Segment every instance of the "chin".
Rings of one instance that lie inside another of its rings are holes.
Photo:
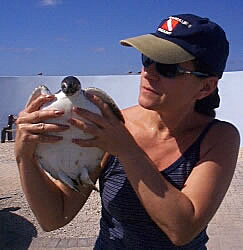
[[[139,97],[138,102],[139,105],[144,108],[150,110],[156,110],[156,107],[158,107],[158,105],[155,105],[157,104],[153,102],[153,101],[146,98]]]

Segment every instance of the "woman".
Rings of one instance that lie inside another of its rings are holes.
[[[133,46],[142,53],[142,67],[139,100],[139,105],[123,110],[125,125],[114,116],[108,106],[95,96],[88,96],[102,111],[103,117],[78,108],[73,109],[77,114],[93,122],[91,125],[77,119],[71,119],[69,124],[94,135],[95,139],[85,141],[78,139],[72,141],[78,145],[87,147],[98,146],[110,154],[103,168],[98,168],[91,178],[95,181],[99,178],[101,191],[102,207],[101,230],[94,249],[205,249],[208,238],[206,232],[207,225],[217,210],[230,184],[236,164],[239,147],[239,133],[232,124],[214,119],[215,115],[214,108],[218,107],[219,103],[217,84],[223,73],[228,55],[228,43],[223,30],[219,26],[208,19],[189,14],[184,14],[170,17],[162,21],[155,33],[121,41],[122,45]],[[52,100],[53,96],[41,96],[20,113],[17,121],[16,154],[22,185],[27,199],[41,226],[47,231],[56,229],[70,222],[82,207],[92,190],[88,187],[82,187],[85,197],[71,190],[58,181],[52,182],[39,167],[34,156],[37,144],[45,142],[54,143],[62,138],[44,135],[44,133],[51,131],[63,131],[69,127],[59,125],[42,123],[47,119],[62,115],[64,111],[39,111],[40,107],[46,102]]]

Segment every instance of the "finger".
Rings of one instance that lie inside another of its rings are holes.
[[[109,109],[109,105],[105,102],[99,97],[98,96],[87,93],[87,95],[88,99],[96,105],[101,111],[104,116],[107,113],[105,112],[107,108],[108,109]]]
[[[105,119],[100,115],[79,107],[73,107],[73,111],[77,114],[83,118],[84,118],[95,124],[99,127],[104,127],[106,124],[107,123]]]
[[[48,119],[55,118],[62,116],[64,113],[64,111],[62,110],[39,110],[41,111],[37,111],[30,113],[21,112],[16,122],[16,124],[27,123],[36,123],[44,121]]]
[[[23,141],[26,143],[55,143],[63,139],[63,137],[61,136],[48,135],[42,134],[27,134],[23,137]]]
[[[94,138],[90,139],[72,139],[72,142],[82,147],[97,147],[97,138]]]
[[[95,124],[91,124],[78,119],[72,118],[68,120],[69,123],[74,126],[82,130],[83,132],[91,134],[95,136],[98,136],[99,134],[100,127],[99,129]]]
[[[39,142],[42,143],[55,143],[63,139],[63,138],[62,136],[48,135],[39,135]]]
[[[18,126],[19,130],[25,130],[30,133],[36,134],[41,134],[51,132],[62,132],[68,129],[69,127],[68,125],[54,124],[40,123],[36,123],[38,124],[21,124]]]
[[[103,115],[103,116],[109,118],[110,121],[115,121],[119,120],[123,122],[123,123],[125,122],[121,112],[120,111],[120,110],[116,105],[112,103],[108,103],[102,100],[102,98],[98,96],[87,93],[87,96],[91,102],[93,102],[101,111]]]
[[[39,110],[44,104],[49,102],[55,99],[56,97],[53,95],[40,95],[39,97],[35,99],[27,106],[25,110],[27,113],[31,113],[31,112]]]

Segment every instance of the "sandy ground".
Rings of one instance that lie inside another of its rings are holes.
[[[45,232],[41,229],[27,203],[21,188],[17,167],[14,156],[14,142],[7,142],[5,143],[0,143],[0,243],[9,240],[16,240],[25,238],[26,246],[30,244],[33,238],[45,238],[63,239],[67,238],[80,239],[95,238],[99,232],[100,204],[99,193],[93,191],[85,205],[72,222],[60,229],[50,232]],[[242,182],[243,172],[243,148],[241,148],[238,160],[237,169],[230,188],[219,210],[216,215],[210,223],[208,231],[210,238],[213,238],[210,249],[233,249],[235,250],[242,249],[243,243],[241,236],[243,233],[243,186]],[[233,248],[224,248],[229,245]],[[22,249],[28,249],[27,247]]]
[[[96,236],[99,230],[100,204],[99,193],[95,191],[92,192],[88,200],[83,208],[73,221],[66,226],[60,229],[47,233],[42,230],[36,220],[26,201],[23,193],[21,187],[17,167],[14,156],[14,143],[1,143],[0,146],[0,211],[8,210],[10,214],[15,215],[17,223],[17,217],[19,216],[23,217],[32,224],[36,230],[35,234],[39,237],[89,237]]]

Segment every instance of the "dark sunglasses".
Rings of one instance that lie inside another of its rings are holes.
[[[186,74],[190,74],[194,75],[198,77],[209,77],[209,74],[193,71],[186,70],[181,67],[177,64],[164,64],[156,62],[151,59],[143,54],[142,55],[142,63],[144,67],[148,67],[154,63],[155,63],[156,69],[158,73],[164,77],[171,78],[173,78],[180,75]]]

